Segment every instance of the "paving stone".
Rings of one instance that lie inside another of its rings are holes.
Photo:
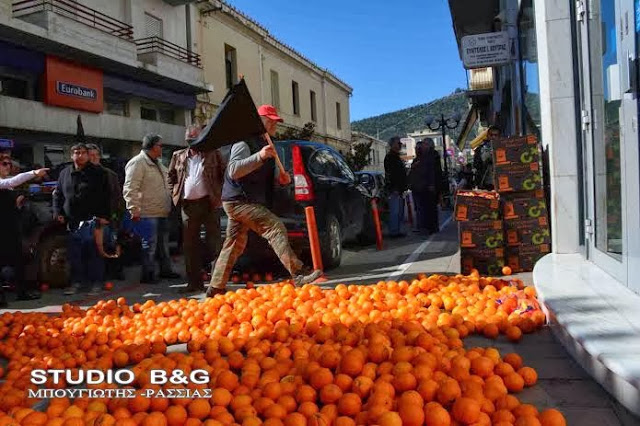
[[[554,406],[551,396],[544,389],[537,384],[534,387],[526,388],[521,392],[516,395],[522,402],[534,405],[539,408],[541,407]]]
[[[612,401],[610,395],[600,386],[592,380],[589,380],[544,379],[546,380],[539,380],[538,385],[550,398],[550,405],[558,407],[568,407],[573,408],[578,407],[591,408],[589,407],[606,408],[612,408]]]
[[[640,420],[636,420],[632,419],[633,423],[622,423],[615,411],[611,408],[592,408],[588,409],[580,408],[568,408],[562,410],[568,425],[585,426],[636,426],[640,425]]]
[[[526,363],[534,368],[535,368],[538,373],[539,379],[590,379],[590,376],[578,365],[571,359],[547,358],[549,359],[537,359]]]

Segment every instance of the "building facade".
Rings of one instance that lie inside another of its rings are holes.
[[[506,135],[536,134],[542,143],[547,164],[551,206],[552,253],[539,261],[534,271],[534,280],[540,289],[547,289],[550,309],[571,306],[570,313],[557,311],[552,317],[562,331],[557,335],[588,371],[628,408],[640,415],[638,363],[624,357],[616,345],[628,348],[640,343],[640,329],[630,310],[640,304],[640,213],[640,161],[638,119],[640,24],[640,2],[632,0],[557,1],[553,0],[448,0],[459,47],[466,35],[503,32],[509,37],[509,60],[490,67],[482,74],[491,84],[480,85],[480,73],[470,69],[469,97],[482,124],[497,124]],[[590,299],[601,301],[610,308],[597,313],[596,330],[588,329],[589,313],[581,304]],[[567,318],[584,320],[582,328],[573,326]],[[617,320],[625,339],[616,340]]]
[[[14,154],[24,165],[39,164],[51,167],[69,159],[68,150],[77,131],[77,119],[80,115],[86,139],[101,146],[107,155],[126,159],[139,150],[142,137],[150,131],[163,135],[165,145],[183,145],[185,124],[189,124],[198,94],[211,89],[205,84],[195,37],[196,12],[191,2],[152,0],[137,1],[125,0],[114,1],[84,0],[71,2],[60,0],[38,0],[22,1],[0,0],[0,137],[14,140]]]
[[[377,171],[384,172],[384,159],[388,149],[388,143],[385,142],[365,133],[353,131],[352,134],[352,145],[358,144],[371,143],[369,159],[369,163],[364,170],[369,171]]]
[[[199,2],[200,14],[198,28],[198,36],[206,81],[217,89],[213,92],[200,97],[195,117],[200,123],[212,116],[225,95],[228,88],[238,81],[240,75],[244,76],[254,101],[258,105],[266,103],[273,104],[284,119],[283,128],[290,127],[301,129],[308,122],[314,123],[318,141],[323,142],[345,153],[349,148],[351,140],[349,105],[352,88],[328,71],[320,67],[293,49],[273,37],[268,30],[238,10],[221,1]]]

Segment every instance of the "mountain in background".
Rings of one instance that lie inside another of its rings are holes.
[[[397,135],[403,137],[410,133],[427,128],[426,117],[430,115],[437,116],[444,114],[445,118],[460,114],[461,120],[456,128],[447,132],[455,141],[462,128],[469,109],[468,99],[463,89],[456,89],[453,93],[425,104],[418,105],[392,112],[356,121],[351,123],[352,130],[362,132],[386,141],[391,137]],[[475,137],[475,128],[469,136],[469,138]]]

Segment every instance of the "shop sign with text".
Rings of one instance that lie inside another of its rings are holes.
[[[480,68],[501,65],[509,62],[511,58],[510,51],[510,42],[508,34],[505,32],[490,33],[471,35],[463,37],[461,43],[463,64],[466,69]]]
[[[58,106],[99,113],[103,111],[103,75],[101,70],[91,68],[57,58],[58,57],[48,56],[46,62],[46,71],[45,76],[46,82],[45,103]]]

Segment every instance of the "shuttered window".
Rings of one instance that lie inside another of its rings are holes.
[[[163,38],[163,23],[161,19],[157,18],[152,15],[145,13],[145,27],[146,37],[154,37]]]

